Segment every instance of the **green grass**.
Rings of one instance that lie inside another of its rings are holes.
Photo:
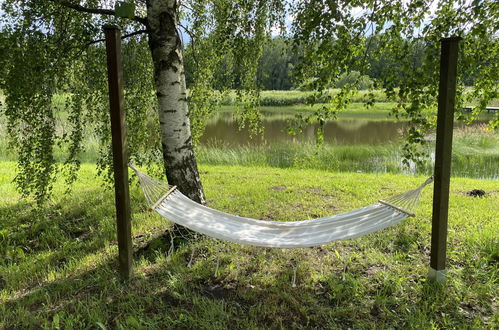
[[[396,157],[391,156],[399,150],[396,145],[378,146],[339,146],[325,145],[318,148],[312,144],[277,143],[279,144],[232,147],[220,145],[215,146],[199,147],[197,153],[198,161],[203,164],[216,165],[229,165],[271,167],[305,169],[309,168],[327,171],[340,171],[344,172],[359,171],[385,171],[390,170],[399,171]]]
[[[0,166],[0,316],[0,328],[127,328],[197,328],[224,329],[273,328],[339,328],[372,329],[374,323],[379,328],[498,328],[497,285],[499,190],[495,180],[452,179],[449,216],[448,267],[449,280],[443,287],[426,282],[430,243],[431,187],[425,190],[417,216],[386,230],[358,239],[334,243],[316,248],[289,250],[255,248],[202,239],[167,256],[167,245],[161,235],[171,225],[147,210],[138,186],[132,184],[133,235],[136,252],[134,277],[127,285],[118,280],[117,272],[113,193],[95,175],[93,165],[85,165],[72,195],[66,194],[64,184],[56,184],[54,198],[46,208],[35,210],[30,200],[20,200],[11,182],[15,174],[15,163],[3,162]],[[210,206],[239,215],[287,221],[338,213],[369,204],[379,199],[417,186],[425,178],[399,175],[344,173],[261,167],[201,166],[202,179]],[[488,192],[484,198],[467,197],[466,192],[477,187]],[[192,268],[186,267],[191,255],[191,247],[195,248]],[[290,284],[296,266],[296,289]],[[218,257],[221,264],[215,276]]]
[[[263,106],[288,106],[306,104],[308,98],[314,93],[311,91],[289,90],[264,90],[260,92],[260,104]],[[394,100],[387,97],[383,90],[377,90],[371,91],[365,90],[361,90],[351,97],[351,102],[356,103],[366,103],[372,99],[377,103],[393,102]],[[231,91],[224,95],[221,101],[222,104],[227,105],[232,105],[236,103],[236,96],[235,92]],[[328,94],[333,95],[338,93],[340,89],[330,89]],[[499,100],[492,100],[488,106],[496,106],[499,104]],[[465,88],[465,94],[470,93],[472,88]],[[476,101],[471,100],[471,104],[476,104]],[[321,103],[320,98],[317,102]]]
[[[288,90],[265,90],[260,92],[260,105],[265,106],[288,106],[306,104],[308,99],[314,94],[310,91]],[[352,102],[360,103],[364,103],[371,100],[370,91],[358,91],[351,99]],[[226,105],[231,105],[235,104],[237,100],[235,92],[231,91],[225,93],[221,100],[221,104]],[[375,102],[392,102],[391,101],[382,90],[376,90],[372,92]],[[329,91],[330,95],[334,95],[338,93],[340,89],[332,89]],[[323,102],[323,100],[319,99],[319,103]]]
[[[393,121],[397,119],[390,114],[391,110],[397,105],[393,102],[378,102],[367,109],[364,103],[354,102],[348,105],[346,109],[337,113],[337,119],[363,119],[370,120]],[[290,118],[298,113],[307,114],[319,109],[323,104],[308,105],[300,104],[284,106],[260,106],[260,111],[265,115],[266,119],[270,117],[277,116],[281,117],[286,116]],[[476,119],[484,121],[489,121],[493,119],[495,114],[494,113],[484,111]],[[218,111],[219,112],[235,112],[235,105],[222,105]],[[398,120],[405,121],[408,119],[401,116]]]
[[[368,110],[363,103],[356,102],[348,105],[347,109],[338,113],[338,118],[343,119],[358,119],[356,118],[374,120],[394,120],[394,118],[389,115],[390,111],[396,104],[392,102],[382,102],[376,103],[371,107]],[[297,113],[309,113],[318,109],[322,105],[318,104],[312,106],[300,104],[299,105],[279,106],[261,106],[260,110],[265,114],[266,118],[270,116],[276,115],[283,116],[281,115],[291,116]],[[234,111],[234,105],[225,105],[220,108],[219,112],[230,112]]]

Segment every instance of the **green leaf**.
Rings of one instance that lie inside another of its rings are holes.
[[[107,328],[104,324],[100,322],[96,322],[95,325],[96,326],[100,329],[105,330],[107,330]]]
[[[133,2],[123,1],[118,1],[115,5],[115,14],[117,17],[128,18],[133,18],[135,15],[135,5]]]
[[[59,314],[55,314],[52,321],[52,328],[55,329],[60,329],[60,316]]]

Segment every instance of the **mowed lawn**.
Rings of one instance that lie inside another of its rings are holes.
[[[266,328],[345,328],[360,329],[385,328],[497,328],[499,324],[498,307],[499,185],[498,181],[453,178],[451,184],[448,250],[448,282],[443,286],[427,282],[430,245],[432,186],[425,189],[417,216],[391,228],[358,239],[332,243],[322,247],[291,250],[258,248],[217,241],[202,237],[168,255],[169,237],[162,234],[172,225],[147,209],[136,181],[131,187],[135,257],[135,275],[127,284],[118,280],[113,189],[97,177],[93,165],[84,165],[79,179],[70,194],[62,181],[54,187],[54,197],[45,208],[37,209],[31,201],[20,199],[11,182],[15,174],[15,163],[0,162],[0,328],[95,328],[150,329],[161,328],[230,329]],[[263,219],[289,221],[340,213],[373,203],[379,199],[414,188],[427,178],[401,175],[327,172],[312,170],[217,166],[200,165],[200,169],[209,206],[235,214]],[[486,197],[476,198],[465,195],[472,189],[486,190]]]

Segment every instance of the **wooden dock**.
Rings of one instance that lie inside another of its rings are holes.
[[[486,112],[499,111],[499,107],[495,107],[489,106],[491,107],[487,107],[484,109],[488,111]],[[465,110],[466,111],[471,112],[475,107],[476,106],[466,106],[461,108]]]

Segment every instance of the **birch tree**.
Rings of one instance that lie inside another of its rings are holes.
[[[111,163],[105,77],[105,65],[102,42],[102,26],[109,23],[121,25],[124,41],[126,105],[131,160],[140,165],[154,162],[157,151],[161,150],[166,175],[169,183],[176,186],[193,200],[204,204],[205,200],[193,148],[193,138],[203,128],[203,119],[215,105],[210,74],[224,54],[238,59],[232,63],[238,66],[244,91],[240,93],[241,104],[250,104],[255,99],[253,74],[261,51],[259,46],[284,9],[279,1],[225,1],[133,0],[121,1],[87,0],[4,0],[1,6],[5,14],[2,20],[2,29],[8,37],[2,44],[2,70],[7,72],[0,79],[0,87],[6,94],[5,113],[13,146],[18,150],[18,172],[15,180],[21,192],[26,195],[33,194],[40,202],[50,195],[52,184],[59,174],[64,173],[68,184],[75,180],[80,165],[79,156],[85,147],[82,143],[87,127],[92,127],[99,137],[101,146],[98,164],[99,172],[107,172]],[[194,85],[190,96],[192,108],[189,112],[182,53],[184,39],[190,39],[197,47],[195,52],[201,60],[197,62]],[[63,110],[68,113],[69,126],[62,131],[57,125],[58,108],[54,105],[54,98],[64,99]],[[65,159],[55,159],[54,148],[64,149]]]

